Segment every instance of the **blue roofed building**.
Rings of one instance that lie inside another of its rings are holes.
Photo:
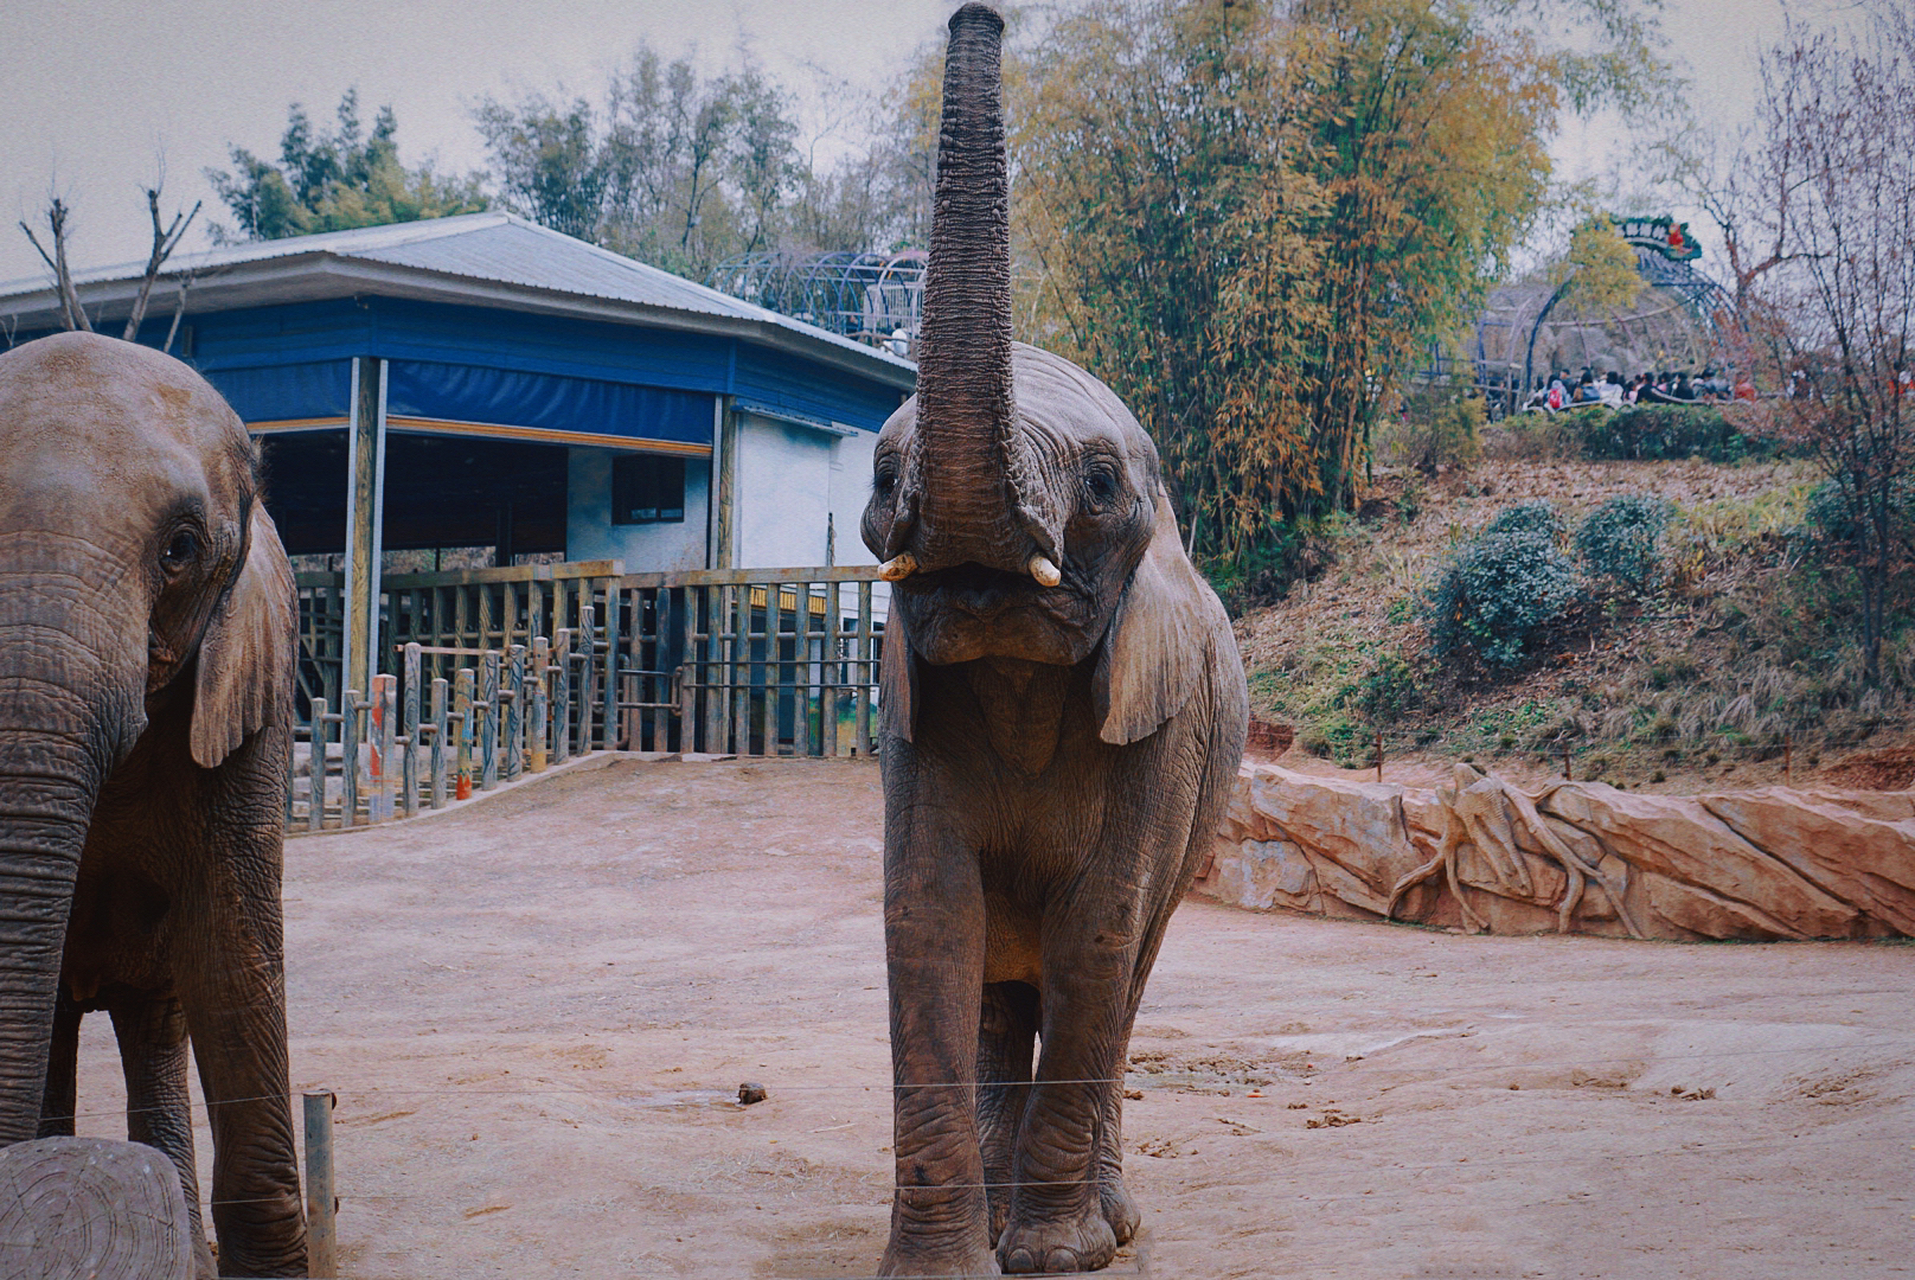
[[[916,366],[880,346],[864,345],[507,214],[494,212],[217,248],[169,260],[138,339],[188,360],[222,391],[265,449],[269,509],[295,556],[338,556],[347,577],[346,597],[363,613],[376,610],[381,562],[389,552],[489,549],[494,564],[537,559],[613,560],[630,572],[872,563],[857,533],[877,428],[913,389]],[[78,296],[97,329],[118,334],[131,310],[143,263],[75,273]],[[56,291],[41,278],[0,286],[0,339],[16,344],[59,327]]]

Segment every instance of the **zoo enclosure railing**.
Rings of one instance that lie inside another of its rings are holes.
[[[597,750],[827,758],[869,755],[874,751],[875,695],[889,595],[871,567],[734,570],[618,575],[609,561],[392,576],[381,586],[381,670],[369,691],[341,689],[344,587],[340,573],[300,573],[300,661],[294,783],[288,804],[288,827],[311,831],[379,822],[415,813]]]

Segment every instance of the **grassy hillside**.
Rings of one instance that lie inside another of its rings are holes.
[[[1915,682],[1915,635],[1897,634],[1885,648],[1881,687],[1863,685],[1847,574],[1814,560],[1799,534],[1817,474],[1800,460],[1716,465],[1701,460],[1604,462],[1521,460],[1506,439],[1503,454],[1429,478],[1412,470],[1381,471],[1358,516],[1328,528],[1303,562],[1317,571],[1275,603],[1247,610],[1237,623],[1256,716],[1296,726],[1294,752],[1346,767],[1369,767],[1379,731],[1390,770],[1431,775],[1459,758],[1527,777],[1561,776],[1566,750],[1574,776],[1660,790],[1753,785],[1780,780],[1787,762],[1798,782],[1855,755],[1908,743]],[[1498,668],[1467,651],[1439,658],[1432,643],[1430,596],[1442,570],[1497,514],[1514,505],[1546,500],[1570,535],[1604,501],[1625,494],[1661,496],[1672,508],[1653,573],[1641,593],[1599,576],[1583,577],[1574,603],[1513,669]]]

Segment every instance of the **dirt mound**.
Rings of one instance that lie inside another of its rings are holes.
[[[1845,757],[1822,771],[1819,779],[1825,784],[1848,789],[1880,791],[1901,791],[1915,786],[1915,744],[1860,752]]]

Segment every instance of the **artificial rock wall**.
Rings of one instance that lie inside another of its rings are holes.
[[[1572,932],[1680,940],[1915,937],[1915,793],[1774,789],[1691,796],[1628,793],[1600,783],[1557,782],[1532,792],[1458,764],[1450,786],[1430,789],[1302,774],[1269,764],[1246,764],[1239,773],[1214,855],[1193,891],[1227,903],[1258,909],[1280,907],[1329,916],[1396,920],[1498,933]]]

